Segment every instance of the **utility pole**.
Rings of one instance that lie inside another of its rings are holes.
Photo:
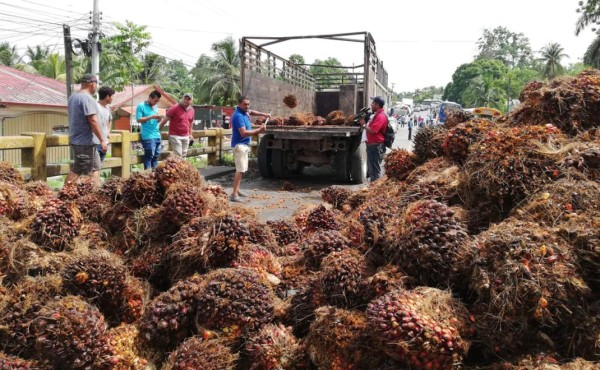
[[[73,77],[72,56],[72,43],[70,31],[70,26],[63,24],[64,41],[65,51],[66,76],[67,96],[67,100],[71,96],[72,92]]]
[[[92,53],[91,60],[92,73],[99,79],[99,38],[100,30],[99,32],[100,23],[99,0],[94,0],[93,5],[92,25],[91,42]]]

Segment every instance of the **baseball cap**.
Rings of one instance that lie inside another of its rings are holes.
[[[385,105],[385,101],[382,97],[378,96],[374,96],[376,97],[370,97],[371,100],[378,104],[382,107]]]
[[[80,83],[93,83],[95,82],[99,84],[100,82],[95,75],[87,73],[83,75],[80,80]]]
[[[184,97],[188,97],[193,100],[193,96],[192,93],[186,93],[182,96]]]

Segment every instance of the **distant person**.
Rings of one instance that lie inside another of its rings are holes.
[[[242,198],[248,196],[239,190],[243,174],[248,170],[248,155],[250,151],[250,146],[251,136],[259,134],[267,130],[264,124],[253,130],[249,115],[269,118],[270,114],[250,110],[250,101],[247,97],[243,96],[238,99],[238,104],[231,118],[232,135],[231,140],[231,145],[233,152],[236,170],[234,180],[232,193],[229,199],[233,202],[243,202]]]
[[[170,122],[168,131],[169,143],[175,156],[186,158],[190,142],[193,141],[192,130],[193,132],[194,110],[192,106],[193,98],[192,93],[185,93],[179,103],[172,106],[168,109],[165,115],[160,122],[159,127],[159,131],[168,122]]]
[[[98,106],[93,96],[97,92],[98,80],[94,74],[84,74],[80,80],[81,85],[81,89],[77,92],[71,95],[68,101],[69,127],[69,140],[74,159],[65,181],[66,184],[71,183],[76,180],[80,175],[91,176],[93,172],[100,170],[100,158],[93,139],[95,134],[100,140],[100,147],[102,152],[106,153],[108,144],[99,122],[98,121]]]
[[[97,103],[98,107],[98,113],[97,117],[108,146],[109,144],[109,138],[112,120],[112,114],[109,106],[112,102],[112,98],[115,92],[110,86],[103,86],[98,91],[99,99]],[[102,150],[101,141],[95,134],[93,140],[96,145],[100,160],[100,169],[106,156],[107,152]],[[99,169],[93,171],[92,177],[96,183],[100,184],[100,173]]]
[[[408,121],[408,140],[412,140],[412,134],[413,122],[411,117],[411,120]]]
[[[381,163],[383,159],[383,155],[386,150],[384,143],[384,135],[387,128],[387,115],[385,114],[384,107],[385,102],[382,97],[377,96],[372,98],[371,109],[373,113],[373,117],[367,125],[363,117],[360,121],[361,126],[365,128],[367,138],[366,142],[367,146],[367,171],[371,182],[375,181],[381,177]]]
[[[159,129],[159,120],[162,118],[159,114],[157,105],[161,98],[161,93],[155,90],[149,94],[148,99],[137,106],[136,111],[136,119],[141,127],[141,138],[144,151],[143,162],[145,170],[150,168],[155,169],[158,164],[158,158],[161,152],[162,141]]]

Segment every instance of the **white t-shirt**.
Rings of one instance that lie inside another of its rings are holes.
[[[112,115],[108,106],[106,107],[102,106],[101,104],[97,103],[98,109],[98,113],[97,115],[100,125],[102,133],[104,133],[106,139],[110,133],[112,119]],[[93,139],[94,144],[101,144],[100,140],[94,134]]]

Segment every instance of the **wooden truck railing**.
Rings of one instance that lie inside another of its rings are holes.
[[[46,149],[50,147],[69,146],[69,137],[65,135],[48,135],[44,133],[29,132],[16,136],[0,136],[0,151],[20,148],[22,161],[21,166],[15,166],[21,172],[25,179],[34,181],[39,180],[46,181],[48,177],[66,175],[69,171],[70,163],[47,163]],[[139,155],[134,152],[131,143],[141,142],[140,134],[122,130],[117,130],[111,132],[109,140],[111,145],[111,157],[105,159],[102,168],[106,169],[110,168],[113,175],[126,178],[131,175],[131,165],[143,163],[143,155]],[[220,153],[231,148],[224,148],[224,137],[231,135],[231,131],[220,128],[194,131],[193,135],[195,139],[208,138],[208,146],[197,148],[189,148],[187,157],[192,157],[207,154],[209,165],[218,165]],[[255,155],[259,136],[252,136],[252,151]],[[161,160],[171,155],[171,151],[164,151],[161,156]],[[168,133],[162,133],[162,140],[168,140]]]

